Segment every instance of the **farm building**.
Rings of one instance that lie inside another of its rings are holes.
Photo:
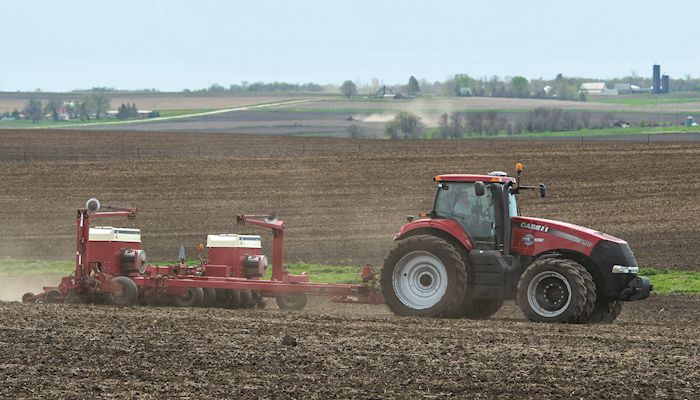
[[[619,83],[615,85],[613,90],[615,90],[620,94],[627,94],[644,92],[646,90],[642,90],[639,86],[628,83]]]
[[[582,83],[579,90],[589,95],[594,94],[602,94],[606,87],[604,82],[589,82],[585,83]]]
[[[628,94],[632,93],[632,85],[628,83],[617,83],[619,84],[615,84],[614,89],[618,91],[619,94]]]
[[[607,89],[604,82],[588,82],[586,83],[582,83],[580,87],[579,91],[584,93],[588,95],[617,95],[618,91],[614,89]]]

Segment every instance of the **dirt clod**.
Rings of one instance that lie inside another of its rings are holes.
[[[289,335],[285,335],[282,339],[282,344],[286,346],[296,346],[299,344],[298,343],[296,338]]]

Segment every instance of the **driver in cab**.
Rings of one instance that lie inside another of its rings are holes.
[[[472,211],[470,207],[469,194],[467,189],[461,189],[459,193],[458,192],[458,197],[454,207],[454,213],[463,216],[467,216],[472,214]]]

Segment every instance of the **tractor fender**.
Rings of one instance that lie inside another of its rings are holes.
[[[467,252],[471,250],[473,246],[467,234],[460,224],[453,220],[449,219],[420,219],[406,224],[402,226],[398,233],[394,236],[394,240],[401,240],[408,237],[418,235],[430,235],[440,237],[450,242],[458,242]]]

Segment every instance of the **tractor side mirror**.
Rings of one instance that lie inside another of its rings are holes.
[[[543,183],[539,184],[539,189],[541,197],[544,198],[546,195],[546,187]]]
[[[482,181],[478,181],[474,183],[474,188],[476,196],[480,196],[478,197],[484,196],[485,192],[485,185]]]

